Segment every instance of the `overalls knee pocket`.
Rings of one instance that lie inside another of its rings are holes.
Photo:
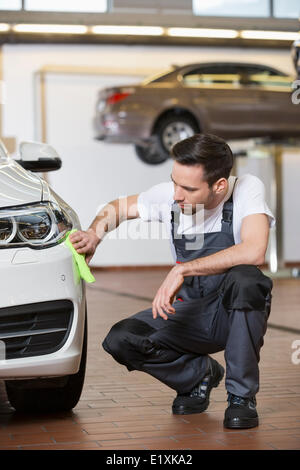
[[[221,348],[216,347],[215,337],[215,327],[221,303],[221,299],[217,291],[201,298],[182,301],[177,301],[173,304],[176,313],[173,315],[168,315],[168,320],[164,321],[164,326],[151,335],[151,339],[166,348],[170,348],[175,351],[183,353],[200,354],[206,354],[215,352]]]

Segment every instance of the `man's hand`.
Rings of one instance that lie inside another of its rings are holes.
[[[86,262],[89,263],[93,256],[97,247],[100,242],[100,239],[92,229],[88,229],[87,231],[77,231],[71,234],[69,238],[73,246],[79,254],[86,254]]]
[[[167,321],[168,317],[165,312],[172,314],[175,314],[175,310],[172,306],[176,293],[178,292],[184,280],[184,278],[181,272],[181,268],[177,266],[174,266],[165,279],[161,286],[157,292],[155,297],[152,303],[152,308],[153,318],[156,319],[158,314]]]

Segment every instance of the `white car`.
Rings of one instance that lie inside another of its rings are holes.
[[[85,285],[79,274],[70,249],[64,242],[67,233],[73,229],[81,229],[77,214],[51,189],[47,182],[32,172],[42,172],[60,168],[61,161],[53,148],[45,144],[25,142],[20,145],[21,160],[13,160],[8,154],[3,144],[0,142],[0,277],[1,281],[0,312],[0,380],[5,380],[8,399],[15,410],[48,412],[72,409],[79,400],[84,382],[87,344],[87,330]]]

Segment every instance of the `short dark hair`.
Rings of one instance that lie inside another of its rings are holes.
[[[209,186],[211,186],[219,179],[223,177],[228,179],[233,166],[233,154],[228,144],[221,138],[212,134],[196,134],[181,141],[180,141],[173,146],[171,153],[172,158],[180,164],[192,166],[201,164],[204,168],[204,177]]]

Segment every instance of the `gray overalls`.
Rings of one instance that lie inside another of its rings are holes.
[[[113,326],[103,342],[103,348],[115,358],[118,362],[127,366],[128,370],[138,370],[146,372],[180,393],[187,393],[202,380],[207,370],[207,356],[225,349],[226,373],[225,385],[228,392],[240,396],[249,398],[255,396],[259,388],[259,371],[258,366],[260,349],[263,344],[263,337],[266,331],[271,302],[272,281],[254,265],[240,265],[232,268],[223,274],[186,277],[173,305],[176,311],[174,315],[168,314],[168,321],[160,317],[153,319],[151,307],[119,322]],[[213,232],[202,235],[186,236],[177,234],[179,209],[175,202],[172,207],[172,235],[178,262],[184,262],[210,255],[234,245],[233,226],[233,201],[232,196],[224,203],[221,232]],[[197,242],[197,237],[202,239],[203,243]]]

